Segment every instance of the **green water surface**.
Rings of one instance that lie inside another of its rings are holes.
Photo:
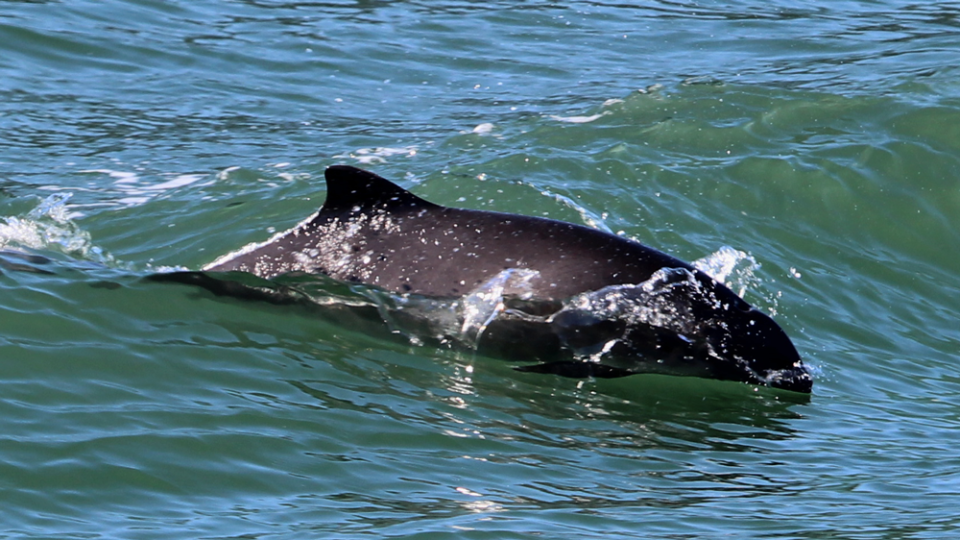
[[[0,2],[0,247],[50,259],[3,257],[0,267],[0,538],[699,538],[942,539],[960,535],[960,364],[957,360],[960,238],[960,5],[955,2],[580,2],[344,2],[80,0],[68,2]],[[140,280],[158,270],[199,267],[219,256],[289,227],[316,210],[324,198],[323,169],[336,162],[366,167],[437,203],[546,216],[606,228],[693,262],[730,247],[744,255],[730,278],[748,301],[772,314],[792,337],[815,379],[812,397],[724,382],[656,376],[581,381],[514,372],[507,362],[375,336],[289,308],[224,299],[188,287]]]

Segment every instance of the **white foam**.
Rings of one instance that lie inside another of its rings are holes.
[[[595,121],[604,116],[610,114],[610,111],[606,111],[594,115],[584,116],[566,116],[550,115],[549,118],[558,121],[566,123],[573,123],[577,124],[588,123]]]
[[[114,179],[113,186],[121,195],[111,203],[123,206],[137,206],[147,202],[161,193],[178,189],[198,182],[209,176],[205,174],[190,173],[174,175],[168,180],[153,184],[149,184],[136,172],[107,169],[89,169],[78,171],[82,173],[103,174]],[[213,183],[215,179],[211,178],[209,184]]]
[[[140,179],[138,174],[133,172],[118,171],[107,169],[90,169],[88,170],[81,170],[80,173],[92,173],[105,174],[115,179],[115,184],[138,183]]]
[[[485,135],[489,134],[494,130],[495,126],[493,123],[481,123],[473,128],[472,133],[480,135]]]
[[[192,184],[204,178],[207,175],[199,174],[183,174],[176,176],[172,179],[162,183],[144,186],[144,191],[162,191],[171,190]]]
[[[379,164],[386,163],[387,158],[393,156],[404,155],[408,157],[412,157],[416,155],[418,151],[418,146],[411,145],[403,147],[384,147],[362,148],[346,154],[335,155],[334,158],[343,159],[353,159],[362,164]]]

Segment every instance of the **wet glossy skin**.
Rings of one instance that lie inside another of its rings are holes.
[[[327,168],[328,198],[319,212],[292,229],[261,244],[252,245],[209,264],[204,271],[245,271],[267,279],[294,272],[326,275],[338,280],[358,282],[395,292],[437,297],[461,297],[510,268],[535,271],[534,277],[519,284],[508,283],[502,294],[548,304],[612,286],[644,284],[658,269],[683,269],[692,282],[669,301],[679,314],[668,330],[660,328],[627,331],[618,346],[623,356],[650,357],[651,343],[668,358],[683,357],[709,376],[782,386],[809,392],[810,380],[791,341],[776,323],[721,284],[686,263],[631,240],[583,226],[528,216],[442,207],[426,201],[372,173],[347,166]],[[487,339],[508,334],[514,340],[524,339],[510,330],[524,325],[505,318]],[[765,380],[765,374],[786,370],[788,383],[778,384]],[[540,337],[564,332],[556,323]],[[714,361],[718,355],[729,359],[728,363]],[[538,330],[528,324],[527,335]],[[683,339],[667,339],[668,333]],[[546,370],[561,373],[568,368]]]
[[[696,272],[690,265],[641,244],[608,233],[578,225],[536,217],[442,207],[423,200],[370,173],[349,167],[331,167],[326,172],[329,191],[327,202],[316,216],[253,250],[213,262],[206,270],[243,270],[267,278],[295,271],[322,273],[340,280],[366,283],[392,291],[437,296],[461,296],[507,268],[535,269],[541,276],[532,283],[534,297],[545,299],[562,299],[610,285],[643,282],[662,267],[685,268]]]

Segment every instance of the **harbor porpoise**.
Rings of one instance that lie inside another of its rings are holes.
[[[727,287],[691,265],[630,239],[576,224],[522,215],[445,207],[426,201],[376,174],[350,166],[338,165],[326,168],[327,197],[319,211],[291,229],[217,259],[198,272],[183,273],[181,281],[197,283],[215,291],[220,273],[240,271],[268,279],[289,275],[314,274],[373,287],[398,297],[448,299],[460,307],[456,329],[470,335],[472,346],[481,352],[540,363],[518,367],[521,371],[557,374],[572,377],[613,377],[652,372],[741,381],[808,393],[813,382],[790,338],[770,317],[754,308]]]

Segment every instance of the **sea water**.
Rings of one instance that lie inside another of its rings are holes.
[[[68,2],[5,2],[0,7],[0,360],[0,536],[7,538],[950,538],[960,530],[960,372],[957,313],[960,291],[960,3],[868,2],[351,2],[79,0]],[[246,244],[264,240],[315,212],[324,200],[323,169],[336,162],[365,167],[439,204],[550,217],[604,229],[698,263],[774,318],[791,336],[816,380],[811,398],[729,382],[652,375],[581,381],[513,371],[509,362],[401,339],[388,339],[276,305],[219,298],[187,286],[141,280],[156,270],[195,269]]]

